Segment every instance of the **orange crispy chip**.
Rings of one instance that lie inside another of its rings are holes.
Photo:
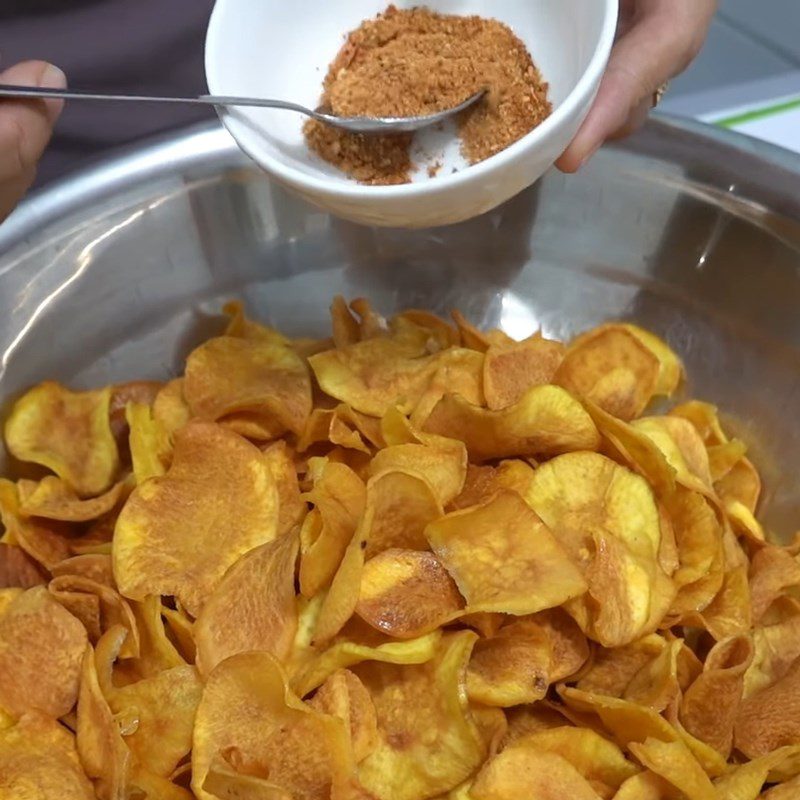
[[[753,660],[753,643],[748,636],[736,636],[715,645],[706,658],[702,673],[685,692],[680,709],[680,718],[686,730],[698,739],[708,744],[728,759],[733,743],[733,729],[743,692],[744,675]]]
[[[126,488],[125,482],[117,483],[105,494],[89,499],[82,499],[62,480],[50,475],[37,483],[21,481],[18,486],[21,500],[20,514],[67,522],[84,522],[94,520],[112,511],[120,501]]]
[[[277,532],[279,536],[290,532],[298,525],[302,523],[307,512],[307,506],[300,493],[296,468],[290,451],[285,441],[278,441],[266,447],[263,451],[263,457],[271,471],[277,487],[279,500],[279,518]]]
[[[0,617],[0,707],[17,716],[32,710],[38,710],[56,718],[70,712],[77,699],[81,660],[87,644],[87,634],[83,626],[50,595],[45,587],[37,586],[14,597]]]
[[[467,691],[471,701],[491,706],[510,707],[535,702],[545,697],[551,681],[552,644],[546,631],[532,619],[516,621],[500,629],[496,635],[476,642],[467,672]]]
[[[601,455],[590,453],[575,453],[558,457],[535,470],[532,487],[526,500],[544,521],[574,561],[583,567],[589,588],[587,596],[571,602],[567,608],[587,634],[608,648],[630,643],[661,621],[673,597],[672,583],[662,570],[658,560],[661,539],[660,516],[650,488],[645,480]]]
[[[425,431],[464,441],[471,458],[477,461],[518,456],[550,456],[575,450],[593,450],[599,447],[599,434],[590,417],[577,400],[560,387],[547,385],[532,388],[515,404],[500,411],[492,411],[481,408],[456,395],[447,395],[440,400],[424,424]]]
[[[647,345],[623,326],[611,324],[602,326],[579,337],[570,346],[555,376],[554,382],[577,394],[590,400],[609,413],[626,421],[634,419],[643,412],[660,386],[661,364],[658,358]]]
[[[19,546],[33,559],[47,569],[62,561],[71,555],[70,541],[64,533],[65,529],[62,523],[26,518],[21,514],[19,493],[16,485],[7,480],[0,478],[0,522],[5,527],[6,533],[3,539],[5,543]]]
[[[643,765],[675,787],[688,800],[718,800],[718,796],[711,781],[686,745],[682,741],[665,742],[656,738],[648,738],[644,743],[630,743],[630,751]]]
[[[450,514],[427,526],[426,535],[434,551],[454,579],[466,601],[468,612],[493,611],[523,615],[554,607],[580,595],[586,590],[586,585],[577,569],[544,523],[516,493],[505,490],[483,505]]]
[[[395,332],[395,336],[404,327],[412,327],[412,332],[423,337],[427,349],[431,351],[434,347],[442,349],[461,345],[461,338],[459,332],[444,320],[436,315],[424,310],[414,309],[408,309],[397,315],[390,322],[390,326]]]
[[[624,782],[639,771],[637,767],[626,759],[620,748],[610,741],[591,730],[564,726],[531,733],[514,744],[515,746],[523,744],[540,751],[555,754],[565,759],[597,790],[603,789],[603,796],[611,796]]]
[[[423,397],[432,379],[439,370],[451,370],[456,374],[479,375],[484,358],[475,352],[459,348],[452,348],[428,355],[420,355],[418,343],[391,338],[375,338],[359,342],[342,349],[333,350],[312,356],[309,361],[321,389],[328,395],[366,415],[380,417],[391,407],[397,406],[405,413],[411,413]]]
[[[336,670],[348,668],[366,661],[372,661],[406,665],[411,664],[419,664],[429,661],[435,654],[442,635],[438,630],[413,640],[395,641],[387,638],[363,641],[364,637],[350,638],[342,633],[328,648],[321,651],[315,649],[309,658],[294,670],[291,676],[291,686],[300,697],[304,697],[324,683]]]
[[[447,352],[457,352],[453,350],[442,352],[441,359],[444,363],[436,369],[414,408],[410,418],[414,425],[422,426],[441,399],[446,395],[455,394],[470,403],[482,407],[485,403],[482,374],[484,357],[475,352],[463,350],[459,351],[462,355],[460,359],[447,361],[444,357]]]
[[[354,757],[357,763],[363,761],[377,746],[378,739],[377,718],[374,704],[370,695],[365,686],[353,672],[344,669],[336,672],[327,679],[309,702],[310,706],[321,712],[341,719],[349,732]]]
[[[395,638],[404,639],[416,638],[445,625],[460,615],[465,603],[453,580],[437,558],[431,552],[392,549],[384,551],[365,563],[362,574],[359,599],[355,611],[365,621],[377,629]]]
[[[289,340],[278,331],[274,329],[251,320],[246,316],[244,306],[240,301],[230,301],[223,306],[223,313],[230,318],[224,333],[227,336],[244,339],[268,342],[281,345],[287,345]]]
[[[797,779],[799,748],[787,746],[780,748],[750,762],[734,767],[725,775],[716,781],[715,786],[719,800],[777,800],[793,800],[798,796],[793,792],[798,785]],[[780,781],[789,781],[762,794],[761,790],[765,783],[773,783]]]
[[[346,465],[328,461],[323,465],[320,473],[306,499],[315,505],[319,521],[318,526],[311,523],[303,528],[304,536],[299,576],[301,593],[310,598],[329,585],[341,562],[346,549],[351,541],[363,513],[366,500],[366,489],[362,480]]]
[[[690,422],[679,417],[669,416],[641,418],[632,423],[633,427],[651,439],[661,451],[669,464],[675,471],[677,481],[687,488],[707,492],[711,491],[712,481],[707,450],[700,436]]]
[[[426,526],[443,515],[443,508],[432,485],[422,476],[399,470],[390,470],[375,475],[369,480],[367,490],[367,506],[370,511],[370,524],[366,534],[366,557],[371,558],[388,549],[429,550],[425,532]]]
[[[490,499],[498,490],[505,489],[515,491],[524,498],[530,490],[534,470],[527,462],[516,459],[502,461],[497,467],[485,466],[477,467],[472,465],[468,465],[467,476],[462,492],[454,498],[450,505],[453,510],[461,509],[480,504]]]
[[[410,800],[437,795],[455,788],[473,773],[485,758],[484,742],[470,714],[464,688],[464,671],[477,635],[470,632],[462,632],[443,637],[435,658],[422,665],[400,667],[383,663],[365,663],[355,669],[374,701],[378,725],[378,743],[375,749],[359,766],[358,777],[365,789],[381,800]]]
[[[177,378],[165,384],[156,396],[153,402],[153,419],[160,424],[170,437],[188,423],[191,417],[191,413],[183,393],[184,383],[184,378]]]
[[[336,295],[332,302],[330,308],[333,338],[336,348],[340,350],[361,341],[361,330],[358,322],[349,309],[346,300],[340,295]]]
[[[734,731],[734,739],[735,747],[750,759],[759,758],[782,746],[800,744],[800,658],[794,663],[782,678],[773,684],[749,696],[740,704]]]
[[[628,779],[614,796],[613,800],[669,800],[675,793],[674,788],[666,781],[658,775],[649,771],[643,771]]]
[[[150,406],[132,403],[127,407],[126,416],[130,431],[129,438],[132,466],[136,483],[140,484],[152,477],[162,476],[170,465],[172,457],[172,442],[168,431],[160,421],[156,419]]]
[[[683,644],[681,640],[674,640],[667,643],[660,653],[638,671],[629,682],[623,695],[623,699],[662,712],[679,697],[681,688],[678,677],[678,659]]]
[[[23,549],[15,545],[0,543],[0,590],[12,587],[18,587],[22,589],[26,589],[46,583],[46,577],[35,561],[28,556]]]
[[[80,764],[73,737],[65,728],[44,714],[35,712],[24,715],[16,725],[0,731],[0,797],[10,800],[94,800],[95,793]]]
[[[159,393],[164,388],[162,383],[154,381],[133,381],[116,385],[111,388],[111,396],[109,404],[109,415],[111,428],[118,445],[123,444],[128,432],[128,423],[126,417],[126,408],[130,403],[134,403],[151,406]]]
[[[518,402],[530,388],[551,383],[556,372],[563,359],[566,349],[562,343],[548,340],[537,334],[524,341],[504,346],[490,346],[485,357],[483,376],[485,396],[488,408],[495,410],[503,409]]]
[[[599,796],[588,782],[568,760],[557,754],[540,750],[536,745],[522,740],[512,744],[486,763],[479,773],[469,791],[469,797],[475,800],[515,800],[520,797],[529,800],[547,800],[551,798],[569,798],[573,800],[599,800]]]
[[[550,677],[551,682],[563,681],[574,677],[588,661],[590,657],[589,645],[585,636],[577,624],[563,609],[555,608],[537,614],[532,618],[546,633],[550,640],[551,648]]]
[[[457,326],[463,346],[481,352],[485,352],[492,346],[514,345],[516,341],[500,330],[490,330],[483,333],[466,320],[459,310],[454,310],[451,315]]]
[[[667,343],[653,333],[633,324],[625,324],[620,326],[634,336],[643,344],[658,358],[660,366],[658,380],[656,385],[655,394],[659,396],[671,397],[680,384],[684,375],[684,367],[680,359]]]
[[[342,720],[319,712],[297,699],[286,686],[286,679],[278,663],[266,652],[236,654],[219,665],[208,678],[198,709],[194,731],[192,759],[192,788],[199,799],[208,800],[212,797],[203,787],[212,762],[221,756],[233,766],[235,772],[265,779],[297,800],[325,800],[343,784],[352,772],[353,764],[349,734]]]
[[[675,407],[670,411],[670,415],[683,418],[691,422],[700,435],[706,445],[710,447],[727,443],[729,439],[725,433],[720,422],[717,407],[709,403],[693,400]]]
[[[121,592],[127,597],[141,600],[148,594],[175,595],[195,617],[228,568],[239,556],[275,538],[278,521],[278,496],[272,472],[257,448],[215,424],[196,422],[188,425],[177,434],[173,464],[167,474],[140,485],[130,497],[117,522],[113,545],[114,573]]]
[[[175,613],[164,607],[160,597],[151,595],[140,603],[132,602],[132,608],[140,640],[138,657],[135,661],[135,670],[140,678],[151,677],[167,670],[185,665],[188,660],[178,650],[167,634],[165,623],[165,617],[168,612]]]
[[[229,415],[245,412],[256,414],[270,422],[276,422],[284,429],[300,435],[303,431],[312,408],[310,376],[305,362],[286,344],[260,338],[240,338],[225,335],[208,341],[193,352],[187,360],[183,391],[193,415],[214,422]]]
[[[376,453],[370,463],[369,469],[371,477],[390,470],[401,471],[424,478],[430,484],[442,506],[446,506],[460,493],[464,485],[467,468],[467,450],[461,442],[423,434],[419,434],[422,443],[412,442],[394,445],[383,449]]]
[[[707,446],[707,450],[712,481],[716,482],[722,479],[732,471],[742,460],[745,456],[747,451],[747,445],[738,439],[734,439],[723,444]]]
[[[298,442],[298,450],[303,453],[314,444],[320,442],[328,442],[334,445],[370,454],[370,445],[374,445],[373,437],[379,436],[379,424],[377,420],[354,411],[346,405],[342,404],[333,409],[315,408],[307,421],[306,427]]]
[[[621,698],[635,675],[663,652],[668,644],[662,637],[656,634],[650,634],[625,646],[612,649],[599,648],[595,651],[590,668],[582,675],[577,683],[577,687],[584,692],[611,696]]]
[[[755,623],[759,622],[768,610],[771,604],[789,588],[800,586],[800,563],[786,550],[772,546],[766,546],[757,551],[751,560],[749,581],[752,613]]]
[[[288,659],[297,628],[297,610],[295,598],[295,566],[299,545],[297,534],[287,534],[280,538],[249,551],[231,566],[206,603],[195,624],[194,637],[197,647],[197,666],[204,675],[209,674],[219,662],[236,653],[252,651],[267,651],[280,661]]]
[[[109,423],[109,409],[111,389],[75,393],[55,382],[46,382],[31,390],[16,402],[5,426],[6,442],[10,452],[18,459],[39,464],[51,470],[81,496],[97,495],[107,490],[115,480],[119,466],[117,446]]]

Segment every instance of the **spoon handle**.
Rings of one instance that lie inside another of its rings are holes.
[[[104,101],[127,102],[145,102],[179,104],[196,104],[218,106],[246,106],[285,109],[302,113],[311,116],[315,116],[314,112],[302,106],[285,101],[242,97],[203,95],[192,97],[167,97],[163,96],[96,93],[84,90],[70,89],[54,89],[35,87],[26,87],[0,84],[0,97]]]

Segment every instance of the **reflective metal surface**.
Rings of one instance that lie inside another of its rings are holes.
[[[444,313],[457,306],[480,324],[499,325],[520,338],[540,326],[548,336],[566,337],[608,318],[629,318],[664,335],[685,359],[691,379],[687,392],[715,401],[748,443],[766,479],[765,520],[779,536],[788,536],[800,526],[800,314],[800,159],[735,136],[661,119],[626,145],[606,151],[577,179],[553,173],[506,206],[481,219],[450,228],[412,232],[359,228],[305,206],[255,171],[218,127],[202,128],[126,156],[33,198],[0,229],[0,396],[5,404],[33,382],[52,376],[82,386],[138,377],[165,377],[178,370],[192,345],[218,328],[222,300],[242,296],[253,314],[294,334],[320,334],[327,329],[327,308],[332,294],[369,295],[383,311],[413,305]]]

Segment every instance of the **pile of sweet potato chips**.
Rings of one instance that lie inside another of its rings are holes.
[[[726,436],[713,406],[693,400],[661,412],[683,381],[682,363],[663,341],[629,324],[606,324],[565,345],[537,335],[518,343],[499,331],[481,333],[456,312],[453,325],[419,310],[384,319],[365,301],[335,299],[331,340],[293,340],[248,319],[232,304],[226,331],[190,353],[183,376],[165,384],[137,382],[82,392],[45,382],[17,400],[4,427],[8,450],[18,462],[17,478],[0,481],[0,799],[5,800],[234,800],[677,800],[786,800],[800,797],[800,543],[771,545],[755,515],[762,485],[743,442]]]

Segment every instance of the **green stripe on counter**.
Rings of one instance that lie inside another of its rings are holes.
[[[730,117],[719,120],[715,123],[721,127],[732,128],[744,124],[773,116],[796,108],[800,108],[800,98],[796,98],[773,106],[754,110]]]

